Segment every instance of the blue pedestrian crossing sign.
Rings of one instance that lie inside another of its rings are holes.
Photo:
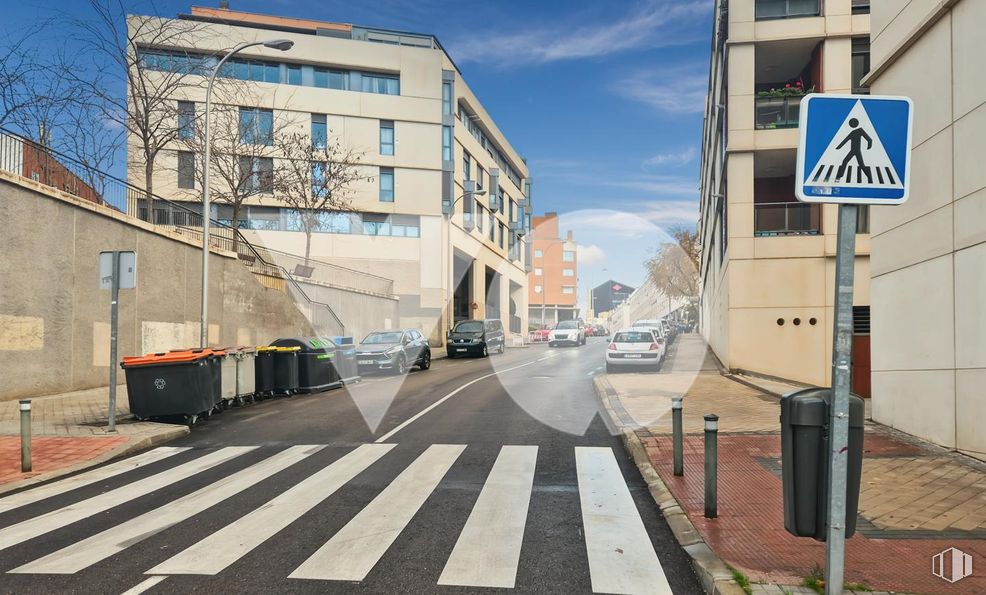
[[[911,99],[904,97],[822,94],[811,94],[801,101],[800,128],[796,181],[796,197],[803,202],[878,204],[892,205],[904,203],[908,197],[913,109]]]

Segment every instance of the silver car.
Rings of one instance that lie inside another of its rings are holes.
[[[428,370],[431,365],[431,351],[426,338],[416,329],[383,330],[373,331],[367,335],[356,349],[356,356],[360,374],[376,371],[387,371],[398,374],[404,374],[413,366],[417,366],[422,370]]]
[[[606,355],[606,372],[612,372],[619,368],[648,368],[656,371],[660,369],[665,352],[665,342],[654,330],[641,327],[618,331],[620,332],[615,333],[607,348]]]

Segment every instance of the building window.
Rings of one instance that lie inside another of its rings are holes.
[[[322,199],[328,197],[328,190],[325,177],[326,173],[326,162],[322,161],[317,161],[312,163],[311,167],[312,171],[312,196],[317,199]]]
[[[483,189],[484,181],[484,169],[477,164],[477,171],[476,186],[478,190]]]
[[[502,250],[505,247],[504,242],[505,226],[503,223],[499,223],[499,246]]]
[[[395,130],[393,121],[385,120],[380,120],[380,155],[391,156],[395,154]]]
[[[563,269],[563,276],[567,277],[571,277],[574,276],[574,270],[572,269]]]
[[[186,101],[178,101],[178,138],[182,140],[190,140],[194,138],[196,129],[195,114],[195,103]]]
[[[469,154],[463,151],[463,180],[471,180],[471,159]]]
[[[379,175],[379,200],[382,202],[394,202],[395,198],[394,181],[394,168],[380,168]]]
[[[268,109],[239,107],[239,130],[241,142],[245,144],[253,144],[269,146],[273,144],[273,111]]]
[[[498,212],[502,215],[505,209],[504,203],[510,201],[509,197],[505,195],[502,187],[500,187],[498,191],[498,196],[500,200],[498,202]]]
[[[575,288],[571,286],[564,286],[562,289],[562,293],[567,295],[571,295],[575,293]]]
[[[871,0],[852,0],[852,14],[870,14],[870,8]]]
[[[537,276],[542,276],[543,274],[543,269],[541,268],[535,268],[534,271],[534,275]]]
[[[292,65],[290,64],[286,66],[287,72],[287,83],[293,85],[302,85],[302,70],[300,65]]]
[[[452,126],[442,126],[442,155],[443,161],[452,161]]]
[[[315,87],[342,90],[348,89],[348,73],[344,71],[326,69],[324,68],[315,68],[313,82]]]
[[[184,189],[195,189],[195,153],[186,151],[178,151],[178,187]]]
[[[363,232],[365,235],[378,236],[387,236],[391,235],[391,224],[387,216],[382,214],[370,214],[368,213],[363,215],[362,220]]]
[[[542,285],[535,285],[534,288],[535,293],[540,293],[544,290],[543,289]]]
[[[515,219],[515,213],[516,205],[513,200],[509,200],[509,221],[514,223]]]
[[[816,16],[820,15],[820,0],[756,0],[756,20],[794,18]]]
[[[489,219],[489,238],[490,242],[495,242],[496,238],[496,221],[494,217],[494,214],[491,210],[488,215]]]
[[[280,68],[278,63],[253,60],[243,60],[234,58],[226,62],[222,70],[222,76],[247,81],[275,83],[280,83]]]
[[[870,212],[869,205],[859,205],[857,209],[858,210],[857,227],[857,233],[862,234],[866,234],[870,233]]]
[[[311,134],[313,147],[319,149],[326,149],[328,142],[328,138],[327,119],[325,114],[311,114]]]
[[[442,115],[448,115],[452,114],[452,83],[447,81],[442,84]]]
[[[242,189],[246,192],[251,193],[269,193],[273,191],[273,162],[272,158],[241,156],[239,162]]]
[[[361,90],[365,92],[392,95],[400,95],[399,77],[362,73],[360,78],[361,80]]]
[[[563,261],[566,262],[574,262],[575,258],[575,251],[565,250],[563,252]]]
[[[420,218],[416,216],[400,215],[393,215],[391,218],[391,235],[394,237],[420,237]]]
[[[543,256],[543,251],[539,249],[534,250],[534,254],[535,258],[542,258]]]
[[[870,67],[870,42],[868,37],[852,38],[852,71],[853,93],[858,94],[869,94],[869,88],[861,83],[862,79],[869,73]]]

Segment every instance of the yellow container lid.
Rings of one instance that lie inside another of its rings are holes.
[[[280,352],[296,352],[301,350],[301,347],[297,346],[290,347],[271,347],[272,350]]]

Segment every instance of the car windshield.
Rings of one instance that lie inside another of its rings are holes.
[[[465,321],[457,324],[454,329],[454,332],[468,333],[483,332],[483,323],[479,321]]]
[[[575,321],[563,321],[558,324],[556,328],[559,329],[574,329],[578,328],[578,323]]]
[[[402,333],[398,331],[396,332],[378,332],[370,333],[362,342],[362,344],[386,344],[399,343],[401,340]]]
[[[612,342],[623,343],[649,343],[654,341],[653,336],[650,331],[639,330],[641,331],[632,331],[620,332],[615,335]]]

